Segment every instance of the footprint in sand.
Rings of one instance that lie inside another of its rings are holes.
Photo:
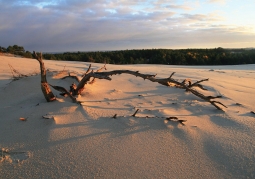
[[[7,149],[3,148],[1,149],[0,150],[0,162],[4,162],[17,163],[21,163],[26,160],[30,157],[30,153],[28,152],[12,152]]]

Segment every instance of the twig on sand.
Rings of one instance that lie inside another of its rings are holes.
[[[14,80],[18,80],[24,77],[28,77],[28,75],[25,75],[21,73],[15,69],[9,64],[8,64],[10,69],[13,76],[13,80],[16,81]]]
[[[185,124],[183,123],[187,121],[188,120],[177,119],[179,118],[174,116],[170,117],[166,117],[152,116],[151,117],[147,116],[144,117],[138,116],[135,115],[137,114],[139,110],[138,108],[132,116],[131,114],[131,117],[138,118],[147,118],[145,119],[150,118],[160,118],[164,119],[168,121],[175,122],[179,123],[184,126]],[[116,114],[111,118],[117,119],[117,114]],[[121,116],[119,117],[123,117],[125,116]]]
[[[135,117],[135,116],[139,110],[138,108],[132,116]]]

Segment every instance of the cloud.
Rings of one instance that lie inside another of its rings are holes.
[[[169,48],[185,46],[187,47],[202,43],[209,44],[217,39],[221,42],[225,39],[232,42],[231,38],[240,40],[241,43],[248,36],[254,40],[254,36],[251,29],[241,31],[242,27],[237,25],[221,25],[225,18],[215,13],[194,13],[192,9],[195,7],[184,4],[174,0],[166,1],[162,0],[154,1],[150,1],[140,0],[136,1],[118,0],[113,1],[109,0],[70,0],[46,1],[40,0],[20,1],[11,0],[7,1],[0,1],[0,9],[1,13],[0,20],[0,46],[6,46],[16,44],[24,46],[28,50],[44,51],[101,50],[108,50],[134,48]]]
[[[213,3],[226,4],[226,1],[228,0],[208,0],[209,3]]]

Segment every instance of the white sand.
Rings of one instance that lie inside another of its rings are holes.
[[[52,90],[58,98],[56,102],[46,103],[40,88],[40,75],[32,76],[11,82],[11,74],[8,64],[12,65],[15,69],[24,74],[39,72],[39,64],[35,59],[30,59],[0,56],[0,148],[4,154],[0,154],[0,178],[255,178],[255,115],[249,112],[255,110],[255,65],[225,66],[192,67],[157,65],[107,65],[108,70],[124,69],[138,70],[142,73],[153,74],[158,73],[157,78],[166,78],[173,72],[177,72],[173,77],[180,80],[187,78],[194,80],[209,78],[209,82],[203,82],[204,86],[210,90],[204,94],[213,95],[221,95],[224,97],[218,100],[229,107],[222,112],[197,97],[181,89],[171,88],[129,75],[121,75],[113,76],[111,81],[97,79],[93,85],[87,85],[79,99],[85,101],[82,106],[72,103],[70,99],[60,96],[58,91]],[[69,89],[72,79],[59,80],[65,74],[57,74],[57,71],[67,70],[81,74],[87,70],[89,63],[71,62],[45,61],[46,68],[50,70],[48,74],[48,82],[54,85],[63,86]],[[172,122],[166,123],[163,118],[136,118],[130,117],[136,109],[140,109],[137,116],[151,116],[167,117],[174,116],[187,121],[185,126]],[[46,115],[54,116],[55,120],[41,118]],[[94,69],[100,68],[103,64],[91,64]],[[27,121],[19,121],[20,117],[27,118]],[[118,115],[117,119],[111,118],[114,114]]]

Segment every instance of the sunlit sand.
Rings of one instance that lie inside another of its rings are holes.
[[[81,105],[73,103],[70,98],[61,96],[58,91],[51,89],[57,97],[57,101],[46,103],[40,87],[39,63],[34,59],[0,56],[0,178],[255,178],[255,115],[251,111],[255,112],[255,65],[217,66],[182,66],[160,65],[107,65],[107,71],[124,69],[137,71],[147,74],[157,74],[157,77],[167,78],[172,72],[176,72],[173,78],[181,81],[187,78],[195,81],[207,78],[210,80],[202,83],[209,90],[204,93],[211,95],[219,95],[224,96],[218,100],[228,107],[221,111],[208,103],[182,89],[168,87],[126,74],[113,76],[111,81],[97,79],[93,85],[88,84],[78,99],[82,101]],[[67,88],[75,81],[69,78],[62,80],[60,79],[70,72],[81,76],[91,63],[79,62],[51,61],[45,60],[45,65],[48,70],[47,77],[49,83]],[[29,76],[12,82],[13,75],[8,64],[21,73]],[[186,121],[185,125],[164,119],[174,116]],[[103,64],[92,64],[93,69],[101,68]],[[135,117],[131,116],[139,109]]]

